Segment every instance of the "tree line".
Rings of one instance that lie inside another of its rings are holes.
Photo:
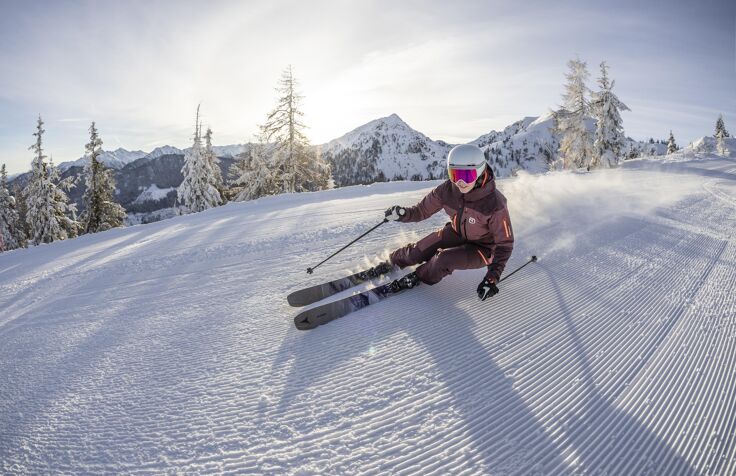
[[[102,142],[93,121],[90,127],[90,141],[85,147],[87,160],[82,178],[87,186],[82,199],[84,207],[81,215],[77,216],[76,205],[70,202],[66,192],[77,183],[71,177],[61,180],[59,170],[45,154],[43,147],[44,122],[39,115],[34,136],[37,140],[28,148],[34,152],[28,184],[22,190],[17,184],[12,194],[8,187],[5,163],[0,169],[0,252],[7,250],[72,238],[81,234],[94,233],[122,226],[126,214],[124,208],[113,200],[115,185],[111,172],[98,159],[102,151]]]
[[[182,170],[183,180],[177,191],[181,213],[199,212],[232,201],[248,200],[271,194],[321,190],[331,185],[330,167],[314,151],[304,133],[300,103],[303,97],[299,93],[293,71],[290,65],[282,74],[277,90],[280,94],[275,109],[269,113],[256,138],[256,142],[239,155],[229,171],[230,183],[226,187],[212,143],[213,130],[209,127],[203,135],[198,105],[192,147],[186,151]],[[89,128],[90,140],[85,146],[85,164],[82,178],[86,187],[82,200],[82,212],[78,217],[76,204],[70,202],[66,192],[79,183],[71,177],[62,180],[60,172],[43,148],[44,122],[39,114],[34,143],[28,148],[34,152],[28,184],[23,189],[16,183],[11,191],[8,185],[5,163],[0,168],[0,252],[13,249],[77,237],[82,234],[93,233],[123,226],[127,211],[114,200],[115,182],[111,171],[100,159],[103,143],[94,121]]]

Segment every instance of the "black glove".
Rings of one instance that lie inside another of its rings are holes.
[[[396,205],[395,205],[386,210],[385,214],[385,218],[391,221],[398,221],[406,215],[406,208]]]
[[[496,295],[499,291],[499,290],[495,283],[487,277],[485,277],[482,282],[478,285],[477,290],[477,294],[481,301],[485,300],[489,297]]]

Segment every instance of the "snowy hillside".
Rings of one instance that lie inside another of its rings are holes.
[[[164,188],[160,188],[153,184],[144,190],[132,203],[135,204],[140,204],[146,202],[163,200],[169,193],[177,191],[175,187]]]
[[[294,289],[355,270],[392,249],[434,231],[448,219],[440,214],[421,224],[386,224],[309,276],[304,271],[376,223],[390,204],[413,204],[439,182],[396,182],[266,198],[163,221],[0,254],[0,474],[78,473],[403,474],[736,474],[736,160],[699,156],[689,161],[635,160],[618,169],[582,174],[519,175],[498,184],[508,198],[517,242],[508,270],[535,254],[541,259],[500,285],[501,293],[484,303],[474,295],[482,270],[457,272],[435,286],[423,285],[310,332],[296,331],[285,295]]]
[[[704,156],[710,154],[715,154],[717,149],[717,140],[711,136],[704,136],[684,147],[679,153],[679,155],[687,159],[695,158],[699,156]],[[726,146],[730,152],[732,157],[736,156],[736,138],[730,137],[725,139]]]
[[[477,139],[472,143],[482,148],[485,152],[498,177],[508,177],[517,171],[524,170],[534,173],[542,173],[548,171],[550,162],[556,159],[559,146],[559,140],[554,131],[554,119],[551,113],[543,117],[527,117],[509,126],[500,132],[493,132]],[[588,129],[595,129],[594,121],[588,121]]]

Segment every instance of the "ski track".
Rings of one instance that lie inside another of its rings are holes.
[[[308,276],[305,271],[382,219],[382,210],[396,203],[413,204],[436,184],[394,183],[233,204],[203,213],[0,255],[0,472],[4,474],[72,473],[407,474],[694,474],[727,475],[736,473],[736,166],[731,159],[678,163],[632,162],[619,172],[632,182],[618,199],[636,201],[628,210],[610,207],[593,217],[548,203],[527,202],[512,182],[500,182],[514,207],[538,206],[546,220],[513,220],[517,244],[507,269],[513,269],[535,253],[541,258],[501,285],[501,293],[485,303],[474,296],[482,271],[459,271],[433,287],[425,285],[311,331],[295,331],[285,296],[294,289],[360,269],[395,248],[444,226],[443,213],[419,224],[386,224]],[[667,201],[652,180],[690,184]],[[577,188],[600,175],[564,176]]]

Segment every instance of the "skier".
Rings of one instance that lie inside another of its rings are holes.
[[[390,264],[403,268],[422,263],[415,271],[391,283],[392,290],[397,291],[413,287],[421,283],[433,285],[457,269],[476,269],[486,267],[487,273],[477,288],[479,299],[484,300],[498,293],[497,283],[512,252],[514,239],[505,197],[497,190],[492,170],[487,164],[483,153],[478,147],[471,145],[459,145],[451,149],[447,157],[447,164],[449,179],[437,187],[413,207],[391,206],[385,213],[386,219],[402,222],[418,222],[426,219],[442,209],[452,218],[443,228],[417,241],[390,253]]]

